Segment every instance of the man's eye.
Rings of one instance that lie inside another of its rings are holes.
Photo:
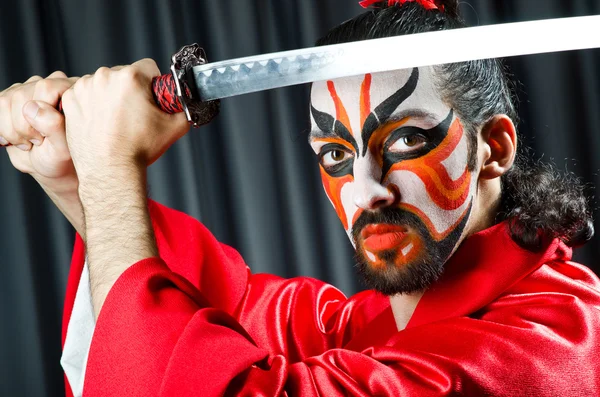
[[[321,156],[321,164],[326,167],[335,165],[352,157],[351,153],[338,149],[334,149],[328,151]]]
[[[400,137],[398,140],[388,147],[388,151],[397,153],[410,152],[419,149],[423,147],[427,144],[427,138],[419,134],[411,134]]]

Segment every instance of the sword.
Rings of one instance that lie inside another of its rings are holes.
[[[172,56],[170,73],[154,78],[152,84],[152,89],[157,105],[167,113],[185,112],[188,121],[195,127],[205,124],[217,115],[219,110],[219,99],[259,91],[287,86],[364,74],[473,60],[595,48],[600,47],[600,16],[586,16],[473,27],[368,40],[259,55],[211,63],[207,63],[204,51],[196,44],[184,46]]]
[[[491,25],[383,38],[259,55],[211,63],[207,63],[203,50],[196,44],[185,46],[172,57],[171,73],[155,78],[152,85],[156,101],[163,110],[170,113],[183,111],[192,126],[198,126],[207,122],[218,113],[218,99],[248,93],[293,85],[363,74],[480,59],[497,58],[541,53],[596,48],[600,47],[600,15]]]

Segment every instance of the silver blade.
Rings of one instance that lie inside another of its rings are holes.
[[[200,65],[193,68],[195,78],[201,98],[204,101],[286,86],[363,74],[480,59],[495,58],[551,52],[595,48],[600,47],[600,16],[587,16],[484,26],[369,40],[260,55]]]

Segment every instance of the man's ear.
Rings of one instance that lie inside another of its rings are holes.
[[[482,142],[484,149],[484,156],[480,172],[480,178],[487,179],[493,179],[501,176],[513,165],[516,155],[517,143],[516,130],[513,122],[507,115],[496,115],[486,123],[482,129],[481,136]]]

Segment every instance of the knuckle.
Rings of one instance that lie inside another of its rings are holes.
[[[158,66],[155,60],[151,58],[143,58],[141,62],[145,65],[149,67],[150,67],[158,69]]]
[[[74,84],[70,87],[78,93],[85,89],[86,86],[91,82],[94,77],[93,75],[87,74],[78,79]]]
[[[133,66],[127,66],[122,69],[121,69],[120,73],[125,81],[133,81],[137,80],[140,76],[141,75],[141,71],[137,67]]]
[[[123,88],[127,90],[137,90],[143,83],[145,79],[145,75],[139,67],[135,66],[129,66],[119,71],[120,77],[121,77],[120,82]]]
[[[22,83],[15,83],[13,84],[7,88],[4,92],[11,90],[13,90],[18,87],[24,84]]]
[[[79,82],[75,84],[69,89],[64,92],[62,96],[62,102],[63,106],[67,106],[71,104],[74,98],[73,97],[75,88],[76,89],[78,89]]]
[[[109,75],[111,71],[108,67],[103,66],[99,68],[98,68],[95,73],[94,75],[101,78],[107,78]]]
[[[24,83],[28,83],[36,81],[42,79],[42,77],[38,75],[35,75],[31,77]]]
[[[53,87],[52,81],[47,79],[43,79],[36,82],[35,83],[34,96],[43,95],[47,93],[52,90],[52,85]]]
[[[57,70],[53,72],[47,77],[50,78],[67,78],[67,76],[63,71]]]
[[[21,85],[21,83],[15,83],[5,89],[1,92],[0,93],[0,97],[4,97],[9,95],[10,91],[11,92],[17,87]]]

